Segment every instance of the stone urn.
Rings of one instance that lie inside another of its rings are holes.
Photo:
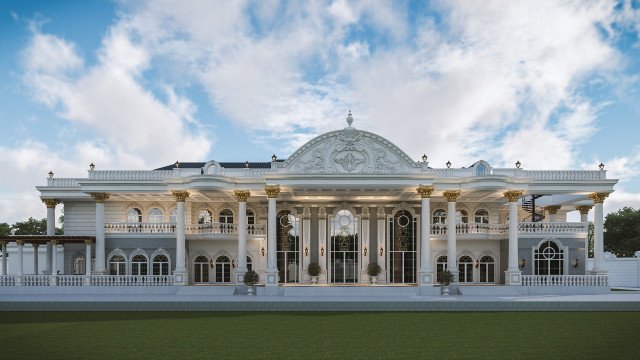
[[[449,291],[449,286],[443,286],[442,289],[442,295],[446,295],[445,296],[449,295],[450,289]]]
[[[254,286],[247,286],[247,295],[251,296],[255,296],[256,294],[256,287]]]
[[[311,283],[313,284],[317,284],[318,280],[318,276],[312,276],[310,277],[311,279]]]
[[[370,276],[371,285],[372,284],[377,284],[377,276]]]

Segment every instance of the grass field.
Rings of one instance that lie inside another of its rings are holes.
[[[134,358],[281,359],[288,358],[305,359],[310,358],[353,359],[376,358],[399,359],[405,358],[524,359],[640,359],[640,313],[575,313],[514,313],[510,312],[488,313],[192,313],[170,313],[119,312],[79,313],[0,313],[0,332],[2,339],[1,359],[83,359],[106,358],[113,359]]]

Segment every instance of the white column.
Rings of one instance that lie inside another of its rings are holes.
[[[318,283],[328,283],[327,274],[327,269],[326,262],[328,250],[327,245],[327,217],[326,208],[322,207],[318,211],[318,244],[319,264],[322,270],[320,275],[318,279]]]
[[[267,251],[268,261],[265,286],[274,288],[277,287],[279,282],[277,264],[277,215],[276,198],[280,191],[280,187],[276,185],[268,185],[264,187],[268,198],[268,247]],[[276,290],[266,291],[270,295],[278,295]]]
[[[433,186],[418,186],[417,191],[421,196],[421,232],[420,236],[421,242],[419,279],[419,284],[425,286],[432,286],[433,282],[433,273],[431,261],[430,240],[430,229],[431,225],[430,221],[431,217],[430,204],[430,197],[434,189]]]
[[[311,253],[310,244],[310,239],[311,235],[310,232],[310,228],[311,216],[309,207],[303,208],[302,218],[302,264],[303,282],[310,282],[310,278],[307,270],[310,263],[310,251]]]
[[[453,275],[453,279],[452,283],[459,283],[458,274],[459,272],[457,266],[456,221],[456,201],[461,191],[446,191],[442,194],[447,200],[448,205],[447,212],[447,268]]]
[[[185,238],[185,202],[189,195],[188,191],[174,191],[172,192],[176,199],[176,213],[177,217],[176,230],[176,259],[175,261],[176,265],[174,273],[174,284],[179,285],[188,285],[188,273],[185,264],[186,243]]]
[[[8,275],[7,270],[7,256],[6,241],[0,241],[0,243],[2,254],[2,262],[0,272],[1,270],[1,275]]]
[[[57,241],[53,240],[52,242],[51,240],[52,250],[52,257],[51,261],[52,265],[52,271],[50,281],[50,286],[56,286],[57,284],[57,268],[58,270],[57,261],[58,256],[57,247]]]
[[[103,193],[90,193],[90,194],[96,202],[96,254],[95,258],[96,258],[95,272],[98,274],[102,274],[106,273],[105,258],[105,240],[104,217],[104,202],[109,199],[109,194]]]
[[[503,193],[509,202],[509,234],[508,257],[508,269],[505,273],[505,283],[508,285],[521,285],[521,271],[519,270],[518,259],[518,211],[517,213],[518,200],[522,195],[523,191],[508,191]]]
[[[18,260],[17,258],[18,264],[17,275],[23,275],[23,263],[24,257],[23,259],[24,254],[23,250],[24,246],[24,241],[22,240],[18,240],[16,241],[18,252]]]
[[[378,260],[378,264],[382,270],[378,277],[378,283],[386,283],[386,250],[386,237],[385,224],[386,220],[385,207],[379,206],[377,210],[377,247],[372,251],[376,251],[377,256]]]
[[[84,285],[90,285],[91,268],[92,260],[92,250],[91,246],[92,242],[89,240],[85,240],[85,272]]]
[[[588,225],[588,214],[589,210],[593,207],[590,205],[580,205],[582,206],[577,206],[576,208],[580,213],[580,221],[583,223],[587,223],[587,227]],[[586,270],[586,262],[589,257],[589,239],[588,232],[587,230],[587,235],[585,236],[584,243],[584,257],[583,264],[584,262],[585,272]]]
[[[38,251],[39,245],[38,243],[34,243],[32,244],[33,248],[33,258],[34,270],[34,274],[37,275],[39,270],[38,267]]]
[[[369,212],[369,208],[365,206],[362,209],[361,239],[360,252],[361,256],[360,277],[360,283],[368,284],[370,281],[367,273],[367,269],[369,262],[369,252],[376,250],[371,248],[370,239],[369,226],[370,222],[369,218],[370,214]],[[364,253],[366,248],[366,254]]]
[[[604,227],[603,226],[603,202],[608,195],[607,193],[593,193],[588,195],[594,202],[594,261],[593,274],[606,274],[607,270],[603,268],[604,255],[603,234]]]
[[[250,195],[250,191],[235,191],[235,195],[238,201],[239,206],[238,217],[238,253],[236,273],[236,284],[243,284],[244,275],[247,270],[246,254],[247,238],[246,204],[247,199]]]
[[[42,202],[46,205],[47,209],[47,236],[55,236],[55,206],[61,202],[56,199],[43,199]],[[51,246],[50,242],[47,242],[46,247],[45,268],[43,272],[45,274],[51,274]]]

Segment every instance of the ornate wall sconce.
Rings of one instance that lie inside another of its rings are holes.
[[[321,247],[320,254],[321,252],[321,256],[324,256],[324,247]]]
[[[211,260],[209,261],[210,267],[211,268],[215,267],[214,266],[213,261]]]
[[[305,247],[304,252],[305,252],[305,256],[308,256],[308,247]]]
[[[379,253],[381,257],[382,256],[383,256],[384,251],[383,247],[380,247]]]
[[[580,260],[581,259],[577,258],[572,261],[572,265],[575,269],[576,268],[580,265]]]
[[[525,267],[527,262],[525,258],[523,257],[520,261],[519,263],[520,267],[520,268],[524,268]]]
[[[265,249],[262,245],[261,249],[261,253],[264,258],[265,255]]]
[[[480,263],[478,259],[477,259],[475,263],[475,268],[478,268]]]
[[[368,250],[366,246],[364,248],[364,256],[367,256]]]
[[[236,259],[233,259],[232,262],[232,268],[235,268],[236,266]]]

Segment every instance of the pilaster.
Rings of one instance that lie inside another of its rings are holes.
[[[502,193],[509,200],[509,224],[508,269],[505,273],[505,281],[506,285],[521,285],[521,272],[518,265],[518,226],[517,207],[519,198],[523,195],[523,191],[512,190]]]

